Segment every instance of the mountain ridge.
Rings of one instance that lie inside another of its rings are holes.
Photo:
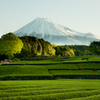
[[[54,44],[61,45],[70,45],[74,44],[78,45],[76,44],[81,45],[89,45],[90,41],[99,40],[100,40],[100,38],[91,33],[83,33],[75,31],[69,28],[58,24],[47,18],[36,18],[36,19],[26,25],[14,32],[14,34],[20,37],[23,36],[34,36],[38,38],[42,38],[47,41]]]

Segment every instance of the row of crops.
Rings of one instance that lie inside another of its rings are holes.
[[[100,78],[99,75],[100,77],[100,57],[92,57],[87,60],[89,61],[84,60],[80,57],[73,57],[69,59],[65,58],[59,58],[44,60],[25,61],[20,61],[12,62],[8,64],[2,64],[0,67],[0,79],[4,78],[5,79],[4,77],[9,77],[7,78],[8,80],[10,76],[11,79],[17,79],[13,77],[24,77],[24,80],[26,76],[27,78],[25,79],[37,79],[32,77],[39,77],[41,76],[42,78],[39,79],[43,79],[43,77],[46,77],[46,79],[50,78],[50,76],[52,80],[53,76],[57,76],[61,75],[61,76],[65,75],[63,76],[74,75],[86,75],[84,76],[93,75],[97,77],[95,78]],[[99,62],[95,62],[95,60],[97,61]],[[11,78],[12,77],[14,78]]]
[[[45,81],[41,80],[43,81],[0,81],[0,100],[70,100],[68,99],[73,100],[99,100],[100,98],[100,80],[43,80]]]
[[[94,62],[93,58],[91,58],[87,61],[85,60],[81,60],[81,58],[77,57],[76,58],[66,59],[59,59],[57,58],[52,60],[48,60],[28,61],[22,61],[12,62],[9,64],[2,64],[0,67],[0,80],[1,78],[0,85],[0,100],[100,100],[100,62],[99,64],[100,59],[99,57],[94,59],[99,62]],[[81,63],[76,63],[76,62],[80,62]],[[71,79],[66,79],[65,78],[69,78]],[[70,78],[72,78],[76,78],[74,79],[72,79]],[[87,63],[82,63],[85,62]],[[90,59],[90,63],[89,61]]]
[[[47,76],[52,76],[50,77],[57,75],[55,76],[60,75],[96,75],[94,76],[98,75],[99,77],[100,73],[100,63],[86,63],[86,64],[84,63],[82,64],[55,64],[51,65],[53,64],[49,65],[12,65],[14,64],[10,65],[4,65],[0,66],[0,76],[1,78],[9,76],[15,77],[20,76],[44,76],[42,77]]]

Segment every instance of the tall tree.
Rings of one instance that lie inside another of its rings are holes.
[[[55,54],[55,49],[51,46],[53,45],[48,44],[48,54],[52,56],[56,55]]]
[[[1,36],[0,41],[0,55],[8,55],[10,57],[14,56],[13,55],[13,54],[20,53],[22,49],[23,45],[23,42],[14,34],[10,32],[11,33],[4,34],[6,35]]]
[[[21,53],[24,53],[24,51],[26,52],[27,50],[28,56],[25,57],[32,57],[36,55],[41,55],[42,53],[42,48],[41,44],[37,38],[33,36],[23,36],[25,37],[21,37],[19,38],[23,41],[24,45],[23,48],[24,50],[23,49]]]
[[[94,54],[100,55],[100,41],[94,41],[90,43],[89,48],[90,52]]]

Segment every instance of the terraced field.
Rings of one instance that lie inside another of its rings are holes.
[[[0,78],[2,78],[8,76],[13,76],[11,77],[15,76],[13,77],[20,76],[53,76],[57,75],[55,76],[60,75],[100,75],[100,63],[96,64],[64,64],[48,65],[6,65],[0,66]],[[81,70],[82,69],[84,70]],[[97,70],[94,70],[95,69]]]
[[[6,80],[11,79],[12,76],[12,79],[16,80],[16,79],[19,79],[19,78],[14,78],[14,77],[23,77],[24,76],[24,79],[25,79],[25,77],[27,77],[26,79],[28,79],[28,77],[31,77],[31,78],[29,78],[29,79],[36,79],[36,78],[32,78],[33,77],[35,76],[35,77],[40,77],[41,76],[43,78],[45,76],[47,80],[47,77],[49,77],[49,80],[51,78],[51,79],[55,79],[52,77],[59,76],[60,74],[61,76],[68,76],[68,75],[86,75],[89,76],[89,75],[92,75],[92,76],[97,76],[96,78],[99,78],[100,75],[100,57],[92,57],[88,59],[88,61],[86,59],[82,60],[83,58],[85,58],[84,56],[83,57],[73,57],[68,59],[68,58],[55,58],[55,59],[48,59],[48,60],[33,60],[33,61],[16,61],[16,62],[12,62],[8,64],[3,64],[0,66],[0,77],[2,79],[2,78],[5,79],[5,77],[8,77],[8,78],[6,78]],[[95,62],[95,58],[98,62]],[[94,61],[93,61],[93,58],[94,58]],[[39,78],[37,78],[38,80]],[[65,77],[68,78],[68,77]],[[75,77],[72,77],[75,78]],[[94,77],[93,78],[94,79]],[[90,57],[90,56],[89,56]],[[84,78],[85,78],[85,77]],[[41,79],[41,78],[40,78]],[[45,78],[44,79],[45,79]]]
[[[38,81],[40,80],[30,81],[0,81],[0,100],[99,100],[100,98],[100,80],[89,80],[83,79],[85,80],[73,79],[68,79],[64,80],[60,79],[62,80],[44,80]]]
[[[100,57],[91,57],[90,55],[88,60],[85,59],[83,60],[86,56],[84,57],[74,57],[67,59],[69,58],[59,58],[44,60],[24,61],[20,61],[12,62],[8,64],[2,64],[0,67],[0,100],[100,100]],[[66,78],[75,78],[73,79],[64,79]],[[89,79],[92,78],[94,79]]]

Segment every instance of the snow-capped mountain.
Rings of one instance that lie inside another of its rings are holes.
[[[49,19],[45,18],[37,18],[28,24],[24,26],[18,30],[14,32],[14,34],[20,37],[23,36],[34,36],[38,38],[42,38],[47,41],[53,44],[62,45],[70,45],[74,44],[81,45],[89,45],[90,43],[90,41],[99,40],[100,40],[100,37],[98,37],[96,36],[91,33],[81,33],[68,28],[68,27],[63,26],[58,24],[54,22]]]

